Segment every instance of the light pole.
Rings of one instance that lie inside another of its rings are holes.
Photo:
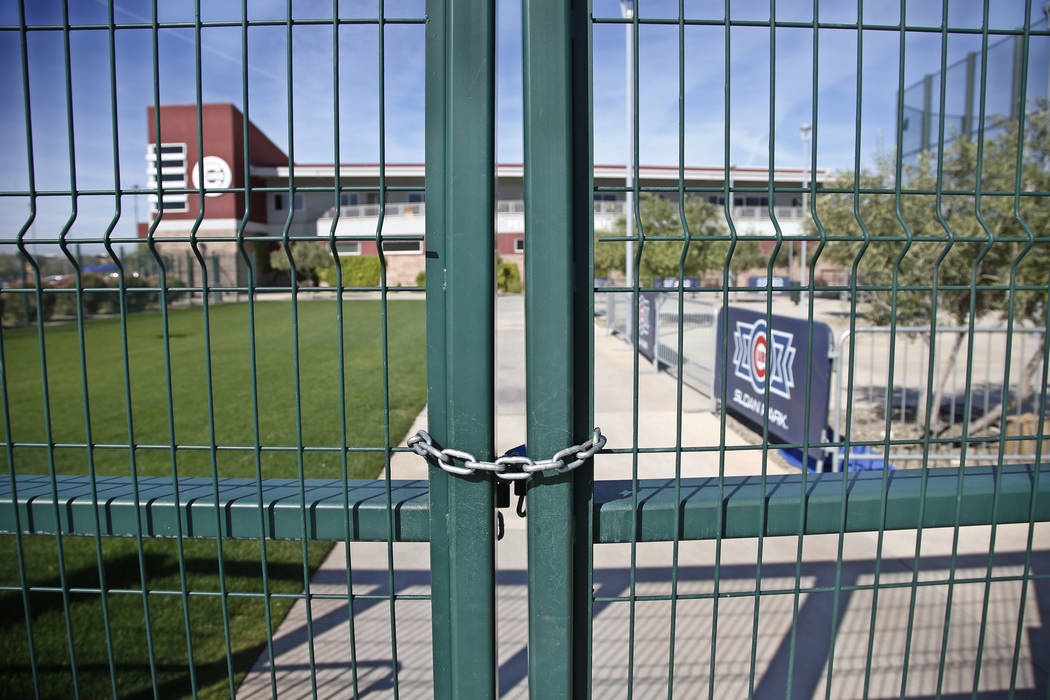
[[[139,218],[139,196],[140,184],[133,184],[132,188],[134,191],[133,197],[134,217],[134,236],[138,238],[139,232],[138,228]]]
[[[634,232],[634,195],[633,191],[634,179],[634,87],[633,42],[633,25],[628,22],[625,26],[625,35],[626,77],[625,106],[627,133],[627,152],[625,170],[625,234],[628,239],[626,243],[625,260],[626,284],[631,287],[634,283],[634,270],[633,266],[634,248],[633,236]],[[633,15],[633,0],[620,0],[622,15],[625,19],[631,19]]]
[[[800,133],[803,144],[803,151],[804,155],[802,171],[802,207],[803,235],[805,235],[805,224],[807,208],[807,189],[808,169],[810,157],[809,142],[811,125],[807,123],[800,126]],[[800,263],[801,267],[800,276],[800,285],[807,277],[807,268],[808,264],[807,253],[807,242],[804,238],[801,244],[801,250]],[[805,291],[801,291],[799,296],[800,302],[804,297]]]

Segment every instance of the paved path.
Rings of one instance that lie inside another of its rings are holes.
[[[847,535],[842,566],[837,567],[838,536],[805,537],[802,566],[797,568],[798,538],[766,538],[761,553],[761,596],[720,597],[714,636],[710,597],[679,600],[676,612],[674,696],[686,698],[707,696],[713,636],[716,642],[716,697],[746,697],[754,654],[754,690],[758,697],[784,697],[791,653],[794,595],[774,592],[792,588],[797,574],[803,587],[834,587],[837,580],[848,589],[837,598],[830,592],[799,595],[793,696],[823,696],[834,606],[839,608],[831,698],[862,696],[871,618],[872,584],[877,538],[873,533]],[[507,511],[507,536],[498,545],[499,687],[502,697],[527,698],[527,605],[524,521]],[[524,326],[521,296],[498,298],[497,450],[503,451],[524,441]],[[609,437],[609,447],[631,447],[633,352],[622,340],[595,329],[595,421]],[[391,605],[387,600],[360,599],[353,605],[359,691],[364,698],[393,696]],[[636,697],[666,697],[672,608],[668,601],[644,601],[634,607],[633,679]],[[349,697],[352,691],[347,607],[344,599],[312,601],[316,679],[321,697]],[[869,695],[897,697],[912,587],[881,588],[874,629]],[[594,606],[593,696],[624,698],[627,686],[631,605],[619,601]],[[395,606],[398,691],[403,699],[431,696],[431,632],[428,600],[403,600]],[[981,582],[954,586],[943,693],[970,692],[985,587]],[[907,695],[935,694],[948,587],[938,585],[918,588]],[[992,695],[1008,686],[1021,589],[1017,581],[992,584],[980,688]],[[1028,586],[1017,687],[1043,693],[1050,666],[1050,579]],[[642,362],[639,375],[639,445],[673,446],[676,432],[675,380]],[[297,602],[276,633],[278,689],[282,698],[310,697],[311,687],[304,601]],[[753,591],[757,576],[758,540],[726,540],[721,549],[720,591]],[[387,544],[354,543],[351,548],[355,595],[389,593]],[[713,590],[714,542],[682,542],[679,551],[679,594],[710,594]],[[596,596],[627,596],[630,591],[630,545],[603,545],[594,547]],[[671,590],[672,544],[654,543],[637,547],[636,592],[641,595],[667,595]],[[393,588],[400,595],[429,593],[428,544],[394,544]],[[708,400],[686,388],[683,397],[683,445],[719,445],[719,417],[706,411]],[[880,576],[883,583],[910,582],[915,550],[915,532],[886,532]],[[989,528],[963,528],[956,579],[983,579],[986,570]],[[921,579],[947,579],[953,531],[923,530]],[[999,527],[995,560],[997,576],[1016,576],[1023,572],[1026,527]],[[345,549],[338,545],[315,575],[310,591],[345,594]],[[270,695],[268,658],[264,652],[239,690],[242,697]],[[681,467],[686,477],[718,473],[718,452],[686,454]],[[598,479],[630,478],[630,456],[602,455],[595,464]],[[426,465],[412,454],[397,454],[390,465],[393,479],[426,478]],[[760,473],[762,451],[732,453],[725,466],[727,474]],[[1041,525],[1035,532],[1035,571],[1050,575],[1050,528]],[[641,478],[673,476],[673,456],[645,455]],[[759,603],[757,645],[752,646],[756,599]],[[726,444],[746,444],[742,437],[728,430]],[[784,472],[776,462],[767,462],[768,473]],[[426,423],[422,414],[409,434]]]

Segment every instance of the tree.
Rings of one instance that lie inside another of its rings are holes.
[[[327,242],[297,241],[290,244],[292,255],[296,270],[297,276],[301,279],[305,277],[311,280],[313,284],[317,284],[321,271],[335,264]],[[291,268],[287,254],[283,248],[271,251],[269,258],[271,267],[276,270],[288,272]]]
[[[968,325],[972,307],[975,317],[1012,312],[1016,320],[1042,324],[1046,306],[1050,248],[1044,243],[1027,244],[1032,237],[1044,236],[1050,225],[1050,198],[1036,193],[1050,192],[1050,110],[1043,99],[1028,116],[1018,171],[1018,122],[999,117],[991,119],[985,133],[981,164],[981,205],[973,194],[942,194],[939,201],[934,192],[973,192],[977,190],[978,142],[957,135],[942,157],[939,183],[935,156],[924,153],[917,164],[902,166],[898,174],[894,159],[880,153],[872,170],[840,173],[822,187],[848,190],[844,193],[817,193],[815,203],[819,222],[828,236],[851,236],[854,240],[828,242],[824,256],[857,272],[860,283],[886,288],[865,295],[866,314],[873,323],[883,326],[895,318],[900,325],[928,325],[936,312],[939,325]],[[939,408],[945,380],[953,369],[966,334],[957,333],[931,405]],[[1043,350],[1042,343],[1026,365],[1026,377],[1014,400],[1024,401]],[[986,287],[1010,284],[1012,273],[1017,286],[1042,287],[1010,293]],[[971,427],[981,429],[1001,415],[1002,406]],[[936,432],[937,416],[925,419],[928,431]],[[924,193],[892,194],[899,181],[902,188]],[[808,235],[818,235],[814,222],[807,222]],[[937,287],[937,310],[933,309],[932,287]],[[861,194],[856,202],[852,191],[856,180]]]
[[[0,253],[0,281],[21,281],[24,273],[25,264],[20,254]]]
[[[129,252],[125,252],[122,257],[122,263],[125,269],[129,273],[136,272],[147,275],[154,275],[158,273],[156,259],[146,242],[140,242],[135,245],[134,249]]]
[[[730,240],[691,240],[683,263],[682,254],[685,241],[646,241],[641,247],[640,274],[644,277],[677,277],[681,263],[684,276],[702,276],[705,272],[723,268],[729,251]],[[648,192],[642,192],[638,205],[642,232],[646,237],[685,236],[678,203]],[[717,236],[729,236],[722,209],[697,197],[687,196],[682,204],[690,238]],[[600,242],[604,234],[595,232],[595,267],[597,271],[625,270],[625,245],[621,242]],[[737,270],[758,265],[757,246],[745,246],[738,244],[732,259],[732,267]],[[626,216],[619,216],[615,224],[616,235],[625,236]]]

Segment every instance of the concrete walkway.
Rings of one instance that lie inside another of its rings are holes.
[[[714,542],[682,542],[678,552],[678,593],[695,597],[678,600],[675,612],[674,696],[687,698],[707,696],[714,640],[716,698],[747,697],[753,663],[754,691],[758,697],[784,697],[794,647],[793,697],[824,696],[834,617],[836,621],[832,698],[862,697],[870,644],[870,697],[898,697],[912,587],[880,588],[874,628],[871,613],[877,534],[861,533],[846,536],[840,567],[838,536],[806,536],[799,567],[797,537],[765,538],[760,557],[758,540],[725,540],[720,550],[720,592],[751,593],[760,574],[762,595],[720,597],[716,617],[712,605],[716,548]],[[356,599],[353,620],[359,694],[365,697],[392,697],[395,681],[401,698],[426,698],[432,695],[429,600]],[[667,697],[672,603],[664,600],[616,601],[595,604],[593,628],[593,696],[626,697],[630,669],[636,697]],[[507,536],[498,544],[499,691],[502,697],[527,698],[527,611],[525,522],[505,510]],[[497,449],[501,452],[525,441],[524,318],[521,296],[498,298]],[[599,327],[595,332],[595,418],[612,447],[632,446],[634,357],[631,348]],[[351,549],[354,594],[382,596],[393,588],[399,596],[429,594],[428,544],[393,544],[393,575],[388,574],[388,546],[383,543],[353,543]],[[321,697],[351,697],[350,628],[345,599],[312,600],[316,681]],[[906,696],[931,696],[936,694],[948,590],[945,584],[917,588]],[[986,585],[979,582],[954,585],[942,693],[970,695]],[[1022,585],[1007,579],[990,585],[980,689],[991,697],[1008,688]],[[1045,697],[1050,663],[1050,579],[1028,585],[1016,688]],[[639,446],[646,447],[675,445],[677,382],[642,361],[638,381]],[[275,635],[278,691],[283,699],[312,696],[305,601],[297,601]],[[635,593],[663,597],[671,593],[672,544],[649,543],[636,547]],[[630,596],[630,545],[595,546],[595,596],[613,598]],[[688,446],[720,445],[720,421],[705,398],[687,388],[683,391],[682,444]],[[885,532],[879,583],[902,584],[912,581],[916,532]],[[983,580],[988,564],[989,527],[962,528],[955,580]],[[919,577],[923,581],[947,580],[951,565],[952,529],[923,530]],[[1001,526],[996,533],[994,574],[1003,578],[1023,573],[1027,526]],[[346,595],[345,548],[337,545],[313,578],[310,592]],[[265,651],[239,689],[242,697],[270,696],[269,662]],[[757,450],[728,453],[724,469],[727,475],[761,473],[764,456]],[[684,454],[681,467],[684,477],[718,474],[719,452]],[[596,460],[596,479],[631,478],[631,455],[603,455]],[[426,479],[426,464],[412,454],[397,454],[390,467],[394,479]],[[639,466],[640,479],[674,476],[674,455],[645,455]],[[1041,525],[1034,532],[1036,573],[1050,575],[1050,528]],[[797,577],[803,589],[817,587],[828,591],[791,595]],[[742,437],[727,429],[726,445],[748,444]],[[787,470],[768,459],[768,474]],[[425,409],[409,433],[425,425]],[[629,645],[633,615],[633,656]],[[793,646],[792,621],[798,609]],[[835,596],[836,582],[847,589]],[[391,640],[396,633],[396,664]]]

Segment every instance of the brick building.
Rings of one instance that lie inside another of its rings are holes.
[[[201,120],[199,131],[196,104],[160,107],[160,188],[157,181],[156,114],[152,107],[148,109],[149,139],[146,155],[152,222],[139,224],[139,236],[146,236],[152,225],[161,252],[174,260],[173,274],[192,280],[194,263],[186,239],[195,229],[200,251],[216,263],[213,284],[235,286],[247,285],[246,269],[235,240],[242,226],[244,237],[289,235],[328,237],[334,227],[335,237],[375,236],[380,214],[380,167],[376,164],[339,164],[340,185],[339,206],[335,206],[335,164],[289,164],[287,155],[249,121],[246,158],[243,115],[231,104],[205,104],[200,108]],[[383,174],[387,189],[382,223],[383,243],[390,284],[414,284],[417,274],[425,268],[424,241],[396,238],[425,235],[425,171],[424,164],[387,163]],[[494,226],[498,253],[506,260],[523,266],[525,248],[523,166],[514,164],[498,165]],[[773,235],[767,196],[759,192],[736,195],[732,213],[740,235]],[[777,193],[773,208],[785,237],[802,234],[803,215],[799,193]],[[595,194],[594,224],[597,231],[612,230],[625,205],[622,191]],[[721,187],[727,174],[722,167],[689,167],[685,169],[686,186]],[[641,166],[638,179],[642,186],[677,186],[679,176],[677,167]],[[731,184],[756,190],[767,187],[769,172],[763,168],[737,167],[728,172]],[[624,186],[624,166],[594,166],[595,187]],[[377,255],[377,243],[364,240],[345,240],[337,244],[341,255]],[[800,168],[774,170],[775,187],[798,187],[804,182]],[[197,160],[202,156],[206,195],[200,202]],[[251,246],[249,260],[277,245]],[[724,203],[718,194],[708,194],[709,202]],[[293,194],[289,194],[289,178],[294,178]],[[164,238],[179,238],[179,242],[163,243]],[[203,149],[198,145],[198,132],[203,136]],[[818,183],[826,173],[816,171]]]

